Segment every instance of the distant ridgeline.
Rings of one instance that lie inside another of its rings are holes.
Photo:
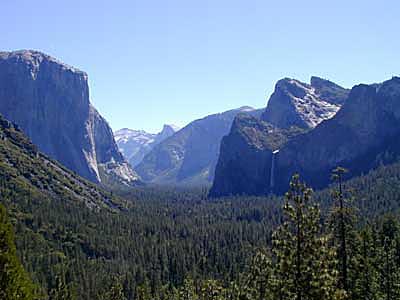
[[[136,167],[151,150],[158,144],[162,142],[171,136],[180,129],[173,125],[164,125],[162,131],[156,134],[149,133],[143,130],[134,130],[125,128],[118,130],[114,133],[114,137],[121,152],[125,157],[131,165],[132,167]]]
[[[330,171],[339,165],[349,169],[349,177],[361,174],[382,165],[398,161],[400,153],[400,145],[398,141],[400,134],[400,78],[395,77],[381,84],[367,85],[363,84],[355,86],[350,92],[328,81],[313,77],[310,85],[291,79],[284,79],[278,82],[265,111],[260,119],[241,115],[237,116],[228,135],[222,139],[220,154],[216,168],[214,181],[209,195],[215,197],[231,195],[263,195],[271,193],[281,194],[285,192],[292,174],[298,173],[314,188],[325,188],[330,182]]]
[[[262,111],[248,107],[242,107],[221,113],[210,115],[192,122],[172,135],[168,138],[154,146],[138,165],[136,169],[138,173],[145,182],[156,184],[179,186],[183,185],[190,186],[208,186],[212,183],[214,176],[216,163],[218,159],[221,141],[224,135],[228,134],[235,116],[241,113],[248,114],[254,116],[259,116]]]

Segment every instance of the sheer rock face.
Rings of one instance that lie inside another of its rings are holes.
[[[210,192],[210,196],[215,197],[233,195],[264,195],[269,193],[275,179],[275,167],[272,167],[272,161],[278,157],[279,150],[287,141],[295,136],[304,132],[304,128],[292,127],[289,129],[281,129],[269,123],[248,115],[240,114],[235,119],[229,134],[222,139],[219,157],[215,172],[215,178]]]
[[[0,112],[8,119],[18,124],[40,150],[82,176],[94,182],[100,182],[99,164],[115,163],[107,171],[113,173],[113,169],[118,170],[117,166],[126,164],[115,143],[111,129],[107,123],[89,102],[89,90],[87,80],[87,74],[72,67],[64,64],[53,58],[37,51],[24,50],[13,52],[0,52]],[[136,181],[139,177],[129,168],[128,174],[124,174],[123,181],[128,183]]]
[[[288,128],[292,126],[296,126],[302,128],[313,128],[321,122],[334,116],[344,102],[348,95],[348,90],[345,89],[327,80],[312,76],[310,85],[294,79],[285,78],[277,82],[274,92],[269,99],[267,107],[262,116],[262,120],[266,121],[280,128]]]
[[[217,166],[215,183],[211,191],[211,196],[220,196],[243,193],[256,195],[272,192],[280,194],[286,191],[291,177],[295,173],[299,173],[308,184],[315,188],[321,188],[327,186],[330,182],[330,173],[337,165],[350,169],[349,178],[368,171],[382,164],[392,163],[400,158],[400,145],[397,141],[400,137],[400,78],[395,77],[379,85],[359,85],[354,87],[340,110],[331,118],[323,121],[314,128],[308,129],[304,133],[291,135],[279,147],[279,153],[275,156],[274,173],[274,186],[271,187],[268,172],[271,168],[271,148],[266,147],[261,151],[257,160],[261,164],[251,168],[251,161],[245,153],[251,149],[251,142],[247,142],[243,150],[238,150],[239,163],[234,163],[227,172],[220,171]],[[216,177],[220,173],[233,173],[243,174],[242,188],[238,190],[236,181],[224,183],[225,186],[235,186],[236,190],[217,188],[223,185],[216,180],[224,180],[223,175]],[[221,155],[219,159],[227,162],[232,157],[231,153],[241,147],[235,145],[239,144],[240,139],[236,138],[236,142],[230,142],[229,146],[221,145]],[[256,136],[265,135],[266,130],[250,124],[251,130],[260,131]],[[246,190],[247,185],[253,185],[252,181],[264,183],[254,190]],[[233,127],[230,136],[225,139],[233,139],[235,136]],[[261,173],[259,169],[265,170],[260,179],[257,174]],[[256,151],[252,150],[250,154],[255,156]],[[239,158],[243,156],[243,161]],[[260,156],[264,155],[265,159]]]
[[[400,146],[397,141],[400,136],[400,78],[393,78],[378,86],[360,85],[354,87],[342,108],[333,118],[322,123],[313,130],[303,136],[299,136],[288,142],[280,152],[277,168],[281,169],[278,190],[283,191],[287,186],[291,173],[298,172],[311,184],[317,188],[324,187],[329,183],[331,170],[338,165],[348,168],[351,176],[360,174],[376,167],[381,164],[389,163],[398,159],[400,152]]]
[[[277,166],[280,159],[279,149],[296,136],[311,130],[323,121],[331,118],[336,114],[348,95],[349,91],[329,81],[316,77],[311,77],[311,84],[306,84],[294,79],[285,78],[278,81],[268,103],[267,107],[259,119],[246,117],[241,115],[236,117],[229,134],[222,140],[220,154],[215,172],[215,178],[209,194],[214,197],[239,194],[256,195],[262,195],[272,192],[275,188],[280,186]]]

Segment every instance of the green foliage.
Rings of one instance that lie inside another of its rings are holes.
[[[99,300],[126,300],[122,282],[120,278],[114,278],[110,287],[109,286],[109,290],[100,294],[99,295]],[[147,297],[139,297],[138,292],[137,297],[139,299],[150,299]]]
[[[317,205],[311,202],[311,198],[312,190],[308,188],[300,180],[298,175],[295,175],[290,184],[290,189],[286,196],[286,200],[283,209],[284,211],[285,221],[282,225],[274,234],[273,254],[276,265],[273,272],[272,285],[271,289],[275,299],[294,299],[298,300],[303,299],[340,299],[343,292],[337,288],[337,276],[335,254],[335,249],[329,249],[327,237],[322,236],[321,228],[320,211]]]
[[[333,172],[332,177],[337,183],[337,189],[332,190],[334,201],[334,205],[330,215],[330,219],[333,235],[333,244],[338,248],[337,255],[339,263],[339,287],[344,289],[348,294],[349,290],[348,273],[350,268],[353,271],[351,263],[349,259],[352,255],[354,237],[354,229],[355,215],[353,210],[349,203],[351,201],[345,197],[343,189],[343,177],[347,170],[338,166]]]
[[[16,232],[17,251],[1,252],[0,256],[10,260],[13,271],[0,274],[4,279],[15,271],[19,275],[13,279],[20,283],[28,298],[32,300],[34,288],[18,262],[17,256],[43,293],[42,299],[77,299],[82,300],[131,299],[236,299],[240,300],[283,299],[342,299],[345,295],[349,299],[399,299],[400,245],[398,215],[400,204],[400,163],[385,167],[345,183],[346,187],[354,190],[352,201],[345,189],[342,194],[335,189],[330,226],[324,226],[332,202],[331,191],[327,190],[313,194],[296,176],[291,186],[282,211],[280,197],[229,197],[217,200],[207,200],[207,190],[144,188],[108,193],[89,183],[37,152],[34,146],[14,127],[9,125],[0,131],[0,199],[7,209]],[[343,253],[346,253],[347,293],[342,292],[340,280]],[[391,211],[395,216],[382,220],[381,216]],[[353,207],[357,207],[360,220],[354,218]],[[18,290],[18,285],[14,284],[10,290]],[[14,291],[11,299],[19,299]],[[4,234],[5,241],[9,241],[9,234]],[[346,240],[345,252],[342,244]]]
[[[179,300],[198,300],[198,295],[197,297],[196,291],[193,280],[189,278],[187,278],[186,280],[185,278],[183,285],[179,288],[178,292],[178,296]]]
[[[0,204],[0,299],[7,300],[29,300],[34,299],[35,293],[35,288],[27,274],[23,268],[17,256],[14,241],[14,236],[11,223],[9,221],[4,206]]]

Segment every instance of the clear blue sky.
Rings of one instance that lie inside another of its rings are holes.
[[[214,0],[144,0],[140,1],[98,0],[0,0],[0,46],[1,50],[30,49],[41,50],[87,72],[91,91],[91,100],[114,130],[123,127],[158,131],[164,122],[184,125],[194,119],[244,105],[264,107],[275,83],[281,77],[294,77],[307,82],[312,74],[333,80],[347,87],[361,82],[370,83],[380,81],[400,73],[399,1],[341,0],[322,1]]]

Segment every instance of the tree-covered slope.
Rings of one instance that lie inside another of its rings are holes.
[[[112,207],[118,205],[118,201],[114,199],[108,192],[104,191],[93,184],[82,178],[58,163],[52,160],[40,152],[18,128],[17,126],[0,116],[0,185],[23,193],[27,193],[48,199],[51,198],[83,203],[90,208]]]
[[[15,242],[14,231],[8,217],[4,206],[0,203],[0,299],[5,300],[30,300],[37,299],[37,295],[34,286],[25,270],[24,270],[18,257],[17,256]]]
[[[139,299],[144,287],[156,295],[166,290],[173,291],[173,287],[181,285],[188,276],[196,279],[213,278],[226,282],[234,280],[247,268],[249,260],[257,248],[271,244],[272,232],[281,222],[281,199],[276,197],[228,197],[217,200],[206,199],[206,191],[138,188],[119,194],[125,199],[131,201],[132,205],[123,210],[108,209],[107,200],[117,203],[110,195],[76,176],[36,151],[35,147],[10,123],[2,119],[0,144],[1,162],[0,200],[7,208],[16,232],[16,243],[19,257],[26,269],[45,294],[51,295],[52,299],[57,299],[55,295],[76,295],[78,299],[103,299],[108,292],[121,283],[123,294],[129,299]],[[371,220],[389,211],[394,213],[398,212],[400,205],[400,164],[380,168],[366,175],[347,182],[346,187],[354,190],[354,206],[359,208],[360,216],[366,216]],[[325,208],[330,206],[332,201],[329,191],[317,193],[316,198]]]

